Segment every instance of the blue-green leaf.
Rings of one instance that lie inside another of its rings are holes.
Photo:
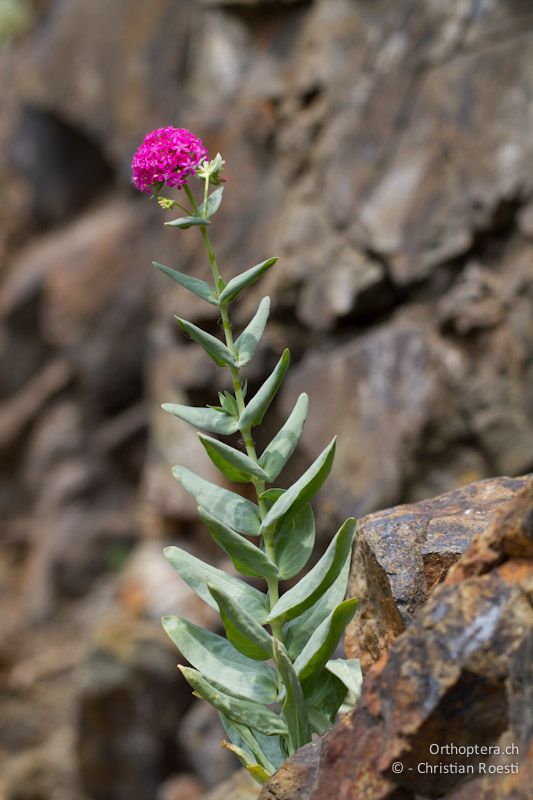
[[[181,318],[176,317],[177,321],[184,332],[200,345],[218,366],[236,366],[235,358],[226,345],[220,340],[193,324]]]
[[[276,256],[263,262],[238,275],[229,281],[219,296],[219,304],[228,303],[240,294],[244,289],[252,284],[272,266],[277,260]]]
[[[174,477],[180,482],[184,489],[194,496],[198,504],[214,517],[229,527],[238,532],[253,536],[258,534],[260,525],[259,511],[256,505],[231,491],[222,488],[198,476],[187,468],[180,466],[175,466],[172,470]]]
[[[235,602],[230,594],[208,583],[209,590],[217,604],[228,639],[234,646],[239,651],[250,658],[261,661],[272,658],[272,638],[262,626],[240,604]]]
[[[225,476],[232,482],[248,483],[252,482],[252,476],[264,481],[268,479],[266,473],[259,465],[243,452],[217,440],[210,437],[199,434],[199,438],[207,453],[210,459]]]
[[[179,272],[175,270],[157,262],[153,262],[154,266],[163,273],[194,294],[212,305],[218,305],[217,298],[212,288],[207,282],[200,280]]]
[[[268,736],[257,731],[253,732],[246,726],[235,723],[219,712],[220,718],[225,731],[232,743],[249,753],[249,757],[255,757],[258,763],[264,766],[271,774],[285,762],[288,754],[282,750],[280,735]]]
[[[278,640],[274,640],[274,659],[285,686],[285,697],[283,703],[283,715],[287,725],[289,736],[289,755],[311,740],[311,734],[305,701],[300,683],[289,657],[283,645]]]
[[[325,481],[332,467],[335,451],[336,438],[334,438],[321,454],[298,480],[276,501],[262,521],[261,533],[275,524],[284,516],[289,513],[293,514],[303,505],[309,501],[319,490]]]
[[[238,365],[241,367],[247,365],[251,360],[255,353],[264,331],[269,314],[270,306],[270,298],[266,297],[262,299],[257,311],[253,318],[235,342],[235,347],[238,354]]]
[[[250,659],[238,652],[227,639],[179,617],[167,616],[162,620],[165,631],[181,653],[191,665],[201,670],[208,680],[216,682],[225,692],[234,696],[254,700],[258,702],[271,703],[276,699],[277,685],[275,672],[265,664]]]
[[[294,661],[317,628],[345,597],[348,582],[350,567],[350,559],[347,559],[337,578],[329,588],[312,607],[296,618],[286,623],[283,628],[283,637],[290,656]]]
[[[210,221],[204,217],[196,216],[185,216],[164,223],[167,226],[172,227],[176,227],[180,229],[187,229],[191,227],[196,226],[209,225]]]
[[[259,459],[259,463],[264,469],[268,476],[268,482],[272,483],[278,476],[294,451],[299,441],[308,412],[308,396],[303,392],[299,397],[294,408],[286,422],[264,451]]]
[[[203,677],[201,673],[194,669],[180,666],[180,670],[186,679],[193,688],[198,696],[202,697],[231,720],[262,732],[267,735],[286,734],[287,730],[285,723],[281,718],[264,706],[254,701],[237,698],[219,691],[215,686]]]
[[[165,556],[183,579],[203,601],[215,610],[219,609],[207,587],[207,583],[215,585],[229,592],[235,600],[243,605],[257,620],[264,622],[268,613],[268,605],[266,596],[255,588],[215,567],[202,561],[181,548],[171,546],[164,549]]]
[[[209,220],[218,210],[221,204],[224,187],[220,186],[211,193],[206,202],[201,204],[199,208],[200,216]]]
[[[363,678],[359,659],[334,659],[327,662],[324,668],[341,680],[347,690],[347,695],[344,701],[344,705],[349,709],[355,707],[360,695]]]
[[[286,349],[274,370],[255,395],[249,402],[239,418],[239,426],[240,430],[258,425],[262,422],[264,416],[267,410],[277,393],[290,362],[290,354],[288,349]]]
[[[342,602],[321,624],[312,635],[308,642],[294,663],[294,668],[301,682],[303,683],[321,670],[334,652],[341,637],[347,625],[353,617],[357,606],[357,599],[350,599]]]
[[[279,579],[277,566],[268,557],[265,552],[242,536],[216,519],[202,508],[200,506],[199,515],[208,527],[214,540],[232,560],[235,566],[242,574],[254,577],[261,577],[267,579]]]
[[[179,404],[167,403],[162,405],[163,410],[181,419],[196,428],[223,435],[230,435],[234,433],[238,430],[238,421],[227,414],[211,408],[195,407],[191,407]]]
[[[356,526],[354,518],[349,518],[341,527],[322,557],[312,569],[294,587],[290,589],[280,598],[271,611],[268,618],[268,622],[281,618],[288,620],[295,618],[312,606],[334,582],[351,556],[351,548]]]
[[[278,566],[279,576],[283,579],[290,579],[301,571],[311,556],[315,540],[315,520],[311,504],[306,504],[297,513],[286,518],[282,518],[274,536],[274,547],[275,561]]]

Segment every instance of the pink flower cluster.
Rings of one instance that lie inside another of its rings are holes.
[[[133,157],[132,163],[133,177],[133,183],[139,191],[150,193],[158,184],[165,184],[169,187],[182,188],[186,183],[189,176],[193,174],[196,166],[207,154],[207,149],[200,139],[196,137],[188,130],[171,127],[165,127],[153,131],[147,135]]]

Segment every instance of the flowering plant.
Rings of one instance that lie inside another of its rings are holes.
[[[199,597],[220,613],[226,638],[177,617],[165,617],[162,625],[192,667],[179,667],[195,693],[216,707],[230,742],[224,742],[258,781],[263,783],[290,754],[330,727],[343,703],[346,709],[354,704],[362,682],[359,661],[333,658],[337,645],[356,608],[356,599],[344,600],[356,521],[349,518],[336,534],[323,556],[302,579],[280,597],[279,581],[291,579],[303,570],[314,551],[315,521],[310,502],[328,476],[334,460],[335,440],[331,441],[301,477],[287,490],[273,486],[298,443],[308,411],[308,395],[301,394],[283,427],[258,457],[252,429],[260,425],[282,382],[289,365],[289,350],[285,350],[272,373],[248,402],[242,372],[257,351],[269,314],[270,298],[264,297],[251,321],[235,340],[229,314],[230,305],[277,262],[275,257],[266,260],[225,282],[221,275],[207,231],[223,197],[223,160],[219,154],[211,161],[203,144],[186,129],[163,128],[148,135],[133,159],[134,182],[139,190],[153,193],[166,211],[179,207],[187,214],[164,224],[183,229],[198,227],[207,251],[212,277],[212,284],[158,263],[153,264],[164,274],[220,311],[225,341],[178,317],[180,328],[204,349],[218,366],[229,369],[234,392],[219,392],[219,404],[202,408],[164,403],[163,409],[204,432],[197,434],[209,458],[230,482],[253,485],[257,502],[207,481],[182,466],[173,467],[173,475],[197,501],[199,514],[215,541],[242,575],[266,581],[266,593],[176,547],[166,548],[165,556]],[[164,185],[184,189],[189,206],[159,195]],[[203,184],[203,200],[199,204],[187,181],[194,174]],[[241,433],[244,452],[217,438]]]

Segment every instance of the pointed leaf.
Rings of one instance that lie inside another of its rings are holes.
[[[257,547],[239,534],[216,519],[199,506],[199,515],[209,529],[214,540],[232,560],[235,566],[242,574],[257,577],[279,579],[278,569],[275,563],[270,560],[264,551]]]
[[[283,628],[283,637],[291,659],[295,660],[317,628],[345,597],[350,569],[350,559],[347,559],[336,580],[315,604],[298,617],[286,623]]]
[[[269,480],[263,469],[245,453],[217,440],[207,436],[199,434],[199,438],[207,453],[211,460],[224,475],[232,482],[248,483],[252,482],[252,477],[256,477],[264,481]]]
[[[252,732],[248,727],[231,721],[223,714],[219,712],[219,716],[225,731],[232,743],[245,751],[270,773],[279,768],[287,758],[287,753],[282,753],[280,735],[267,736],[257,731]]]
[[[238,430],[238,421],[226,414],[215,410],[213,408],[193,407],[178,404],[166,403],[162,405],[163,410],[181,419],[196,428],[223,435],[230,435],[234,433]]]
[[[229,640],[237,650],[249,657],[260,661],[272,658],[272,639],[265,629],[240,604],[235,602],[229,594],[208,583],[209,591],[217,603],[227,636]]]
[[[294,663],[294,668],[301,682],[305,681],[321,670],[334,652],[341,637],[347,625],[354,616],[357,605],[357,600],[353,598],[342,602],[321,624],[315,631]]]
[[[294,408],[285,424],[267,447],[259,459],[259,463],[264,469],[268,476],[268,483],[275,481],[294,451],[299,441],[308,412],[308,396],[303,392],[299,397]]]
[[[214,190],[208,198],[206,204],[202,203],[199,208],[200,216],[209,220],[218,210],[221,204],[224,187],[222,186]]]
[[[201,346],[205,351],[215,362],[219,366],[227,366],[225,365],[236,366],[235,358],[223,342],[195,325],[181,318],[175,317],[183,331]]]
[[[251,760],[249,754],[244,750],[238,746],[224,740],[221,741],[221,746],[233,753],[239,759],[241,763],[253,778],[261,785],[267,781],[274,770],[271,772],[267,771],[264,767]]]
[[[235,342],[235,347],[238,354],[238,363],[241,367],[246,365],[251,361],[263,334],[269,314],[270,306],[270,297],[265,297],[261,301],[256,313],[248,325]]]
[[[357,702],[361,691],[363,677],[359,659],[336,659],[327,661],[325,668],[342,681],[347,690],[348,695],[344,702],[349,707],[353,708]]]
[[[318,600],[336,579],[351,556],[351,550],[356,524],[354,518],[349,518],[340,529],[322,557],[312,569],[294,587],[289,590],[280,598],[271,611],[267,621],[270,622],[281,617],[289,620],[298,616]]]
[[[237,697],[252,699],[258,702],[270,703],[274,701],[277,693],[277,685],[275,672],[265,664],[250,659],[240,653],[225,638],[178,617],[166,616],[162,621],[165,631],[181,653],[193,667],[200,668],[207,679],[216,682],[227,693]]]
[[[331,470],[335,452],[336,438],[331,442],[307,470],[274,504],[262,521],[261,532],[271,527],[282,517],[289,513],[294,513],[317,493],[325,481]],[[239,422],[241,424],[242,416]]]
[[[311,734],[305,701],[300,683],[289,657],[283,645],[278,640],[274,640],[274,659],[285,686],[285,699],[283,703],[283,715],[288,727],[290,745],[289,754],[294,752],[311,740]]]
[[[174,476],[188,492],[194,496],[198,504],[214,517],[232,529],[248,535],[258,535],[260,523],[258,507],[253,503],[230,491],[222,488],[198,476],[187,468],[180,466],[176,466],[171,470]]]
[[[277,260],[277,256],[266,260],[231,279],[221,293],[219,297],[219,304],[227,303],[234,299],[239,293],[252,284],[273,265]]]
[[[206,282],[186,275],[157,262],[153,262],[154,266],[163,273],[197,296],[205,300],[212,305],[218,305],[218,301],[212,287]]]
[[[240,417],[239,422],[239,426],[240,430],[253,426],[260,425],[267,410],[278,391],[286,371],[290,362],[290,354],[287,348],[283,353],[281,358],[272,373],[247,405]]]
[[[210,221],[204,217],[196,216],[185,216],[164,223],[167,226],[172,227],[176,227],[180,229],[187,229],[191,227],[196,226],[209,225]]]
[[[312,729],[318,736],[322,736],[331,726],[332,722],[328,715],[318,708],[314,706],[310,706],[308,709],[308,713]],[[339,681],[339,684],[342,688],[342,685]]]
[[[261,592],[248,584],[197,558],[181,548],[171,546],[164,549],[165,556],[182,578],[204,602],[212,608],[218,610],[217,605],[207,587],[207,582],[229,591],[234,599],[248,609],[258,621],[264,622],[268,612],[268,605],[266,596]]]
[[[311,504],[306,504],[297,513],[286,518],[282,518],[274,538],[274,550],[275,562],[278,566],[279,576],[283,579],[290,579],[301,571],[311,556],[315,540],[315,520]]]
[[[198,695],[202,697],[210,703],[219,711],[225,714],[229,719],[260,731],[268,735],[281,734],[287,734],[285,722],[273,712],[264,706],[254,701],[236,698],[230,695],[225,694],[217,689],[196,670],[179,665],[180,670],[186,679]]]

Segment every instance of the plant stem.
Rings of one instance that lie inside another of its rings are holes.
[[[215,292],[218,298],[221,292],[221,276],[206,226],[200,225],[200,232],[205,245],[215,285]],[[227,347],[234,356],[238,355],[235,346],[230,318],[228,313],[227,304],[221,304],[220,311]],[[229,366],[239,415],[243,413],[245,405],[239,367]],[[241,430],[247,455],[257,464],[258,460],[250,425]],[[265,501],[260,497],[265,490],[265,482],[258,478],[253,478],[252,482],[256,492],[261,520],[265,517],[268,510]],[[279,582],[275,579],[267,579],[269,605],[271,609],[279,599]],[[272,531],[266,531],[263,538],[266,554],[275,563],[275,558]],[[272,623],[271,627],[274,638],[282,641],[282,624],[279,620]],[[186,185],[185,190],[196,215],[199,215],[198,205],[190,188]],[[208,193],[209,179],[206,179],[204,194],[204,208]]]

